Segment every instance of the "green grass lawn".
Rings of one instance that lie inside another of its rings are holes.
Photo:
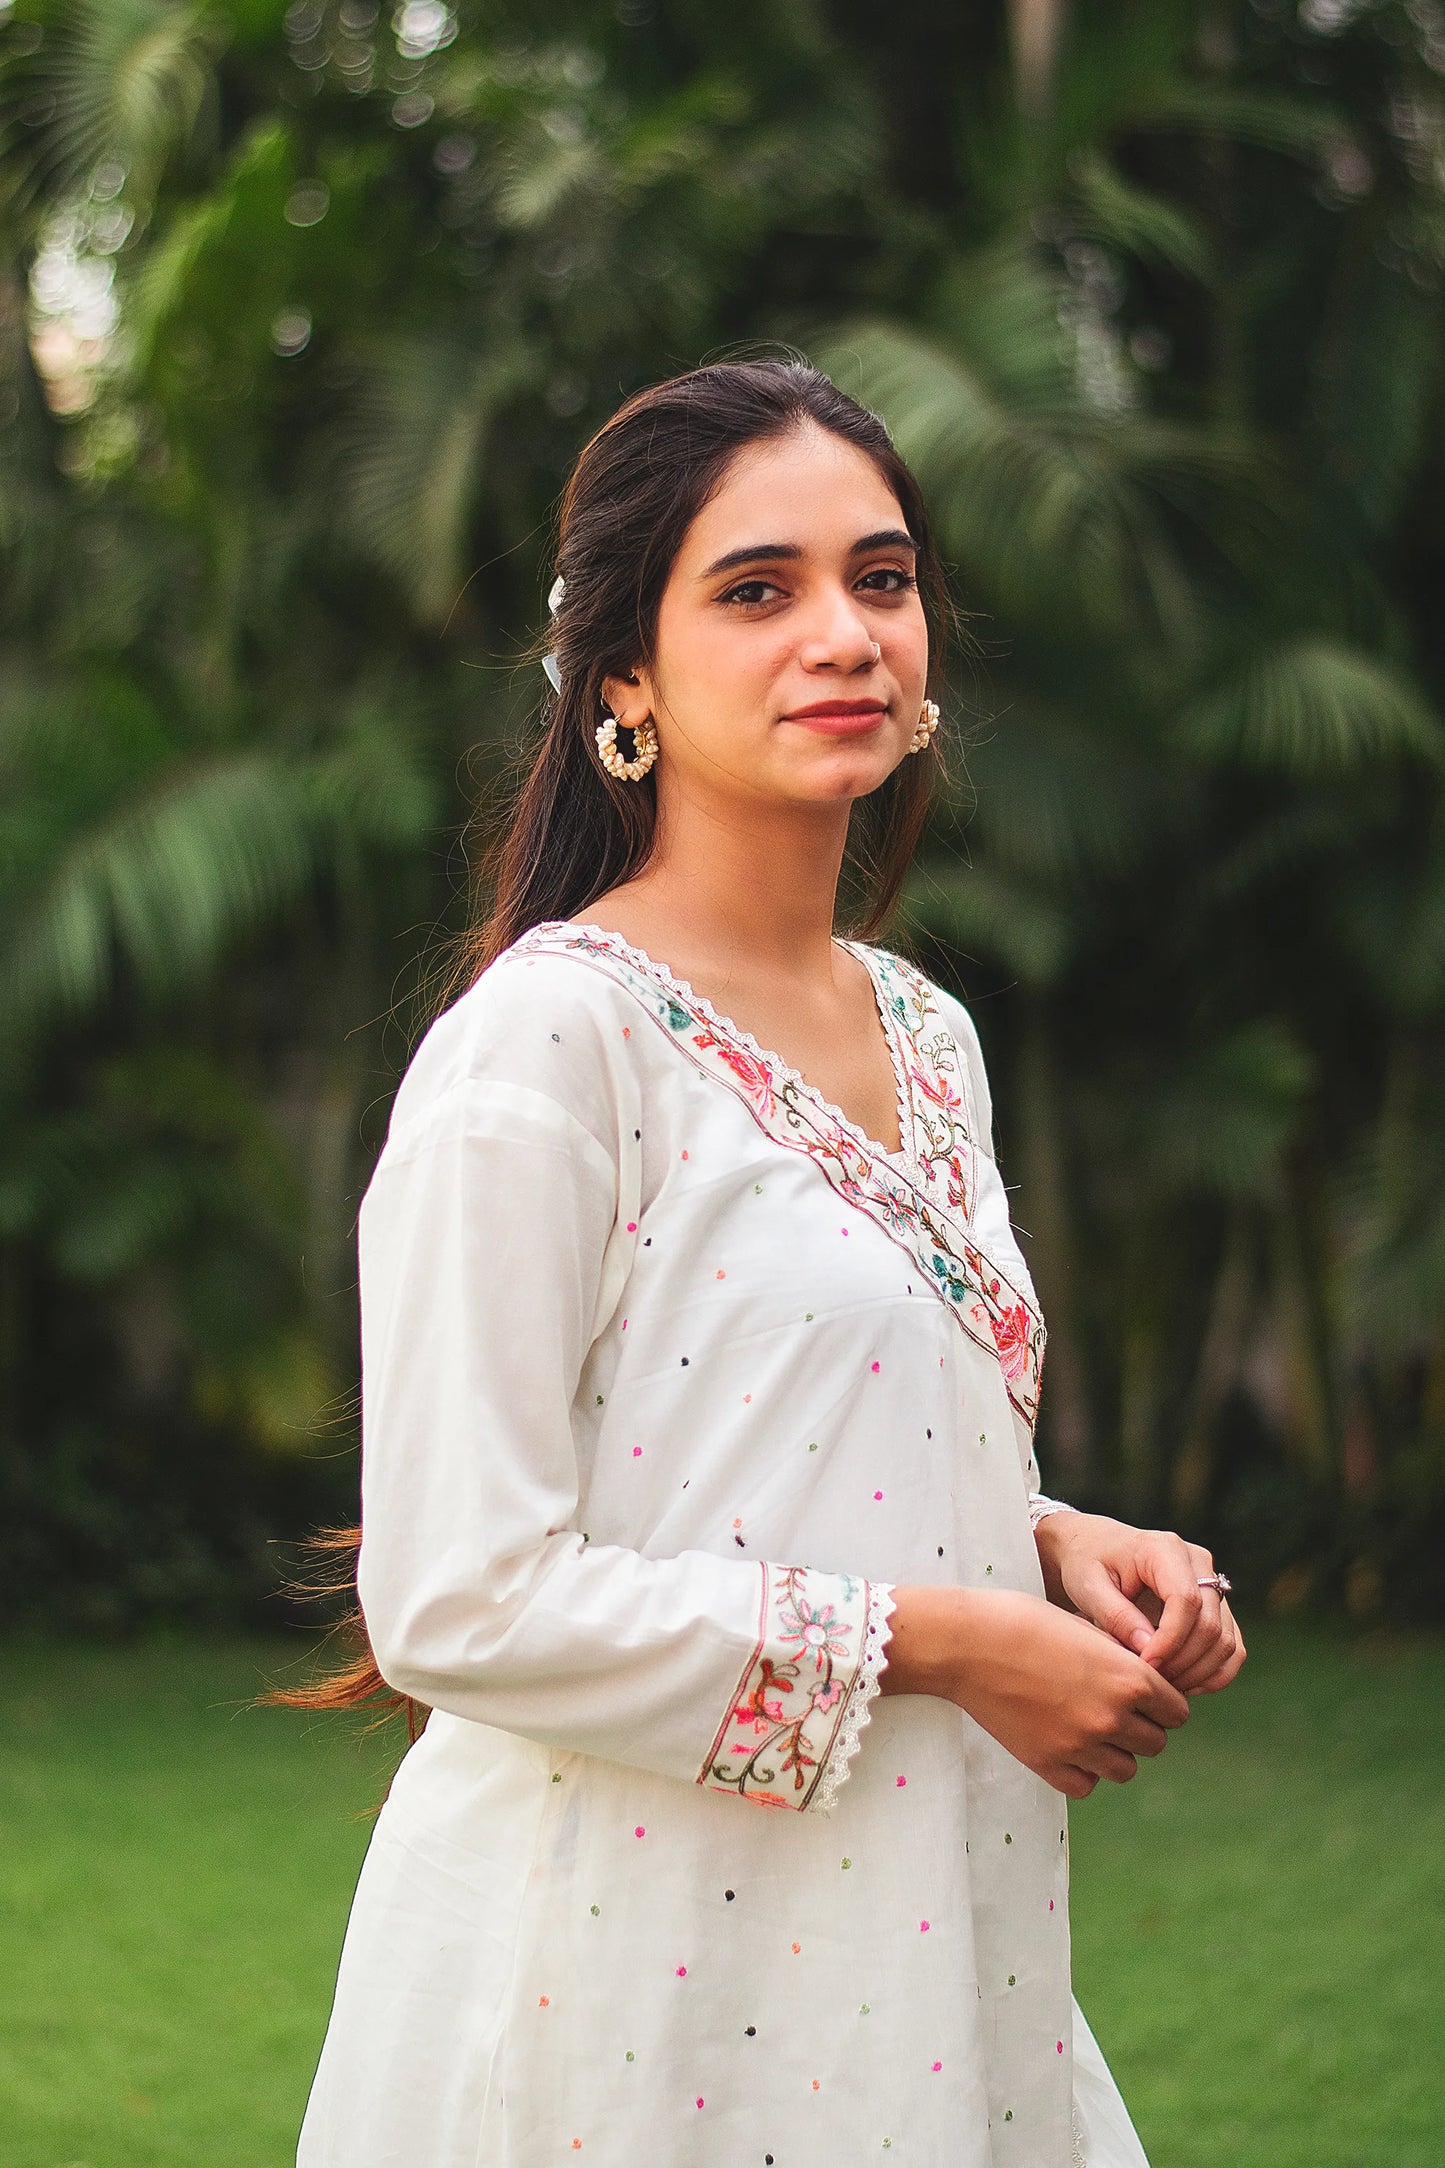
[[[321,2036],[347,1905],[390,1750],[337,1721],[246,1708],[261,1673],[287,1657],[273,1647],[196,1645],[120,1650],[10,1645],[0,1666],[0,2168],[287,2168]],[[1253,1635],[1251,1663],[1228,1695],[1202,1701],[1159,1765],[1071,1810],[1077,1988],[1158,2168],[1439,2168],[1445,2157],[1438,2012],[1445,1989],[1445,1643],[1416,1638],[1339,1639],[1276,1628]]]

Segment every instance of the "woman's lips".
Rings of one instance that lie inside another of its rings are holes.
[[[794,722],[824,734],[841,737],[862,735],[875,730],[887,715],[886,705],[876,702],[840,702],[833,704],[820,704],[785,716],[783,720]]]

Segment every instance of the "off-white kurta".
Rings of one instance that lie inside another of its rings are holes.
[[[860,943],[895,1069],[903,1151],[888,1153],[658,963],[602,929],[552,922],[522,937],[429,1031],[405,1076],[359,1223],[363,1353],[363,1609],[382,1674],[435,1710],[398,1772],[363,1865],[298,2158],[300,2168],[561,2168],[848,2168],[884,2157],[925,2168],[1141,2168],[1144,2156],[1070,1990],[1066,1802],[953,1705],[926,1696],[876,1698],[895,1584],[929,1582],[1044,1593],[1031,1523],[1044,1509],[1031,1444],[1044,1334],[995,1163],[979,1044],[965,1009],[901,958]]]

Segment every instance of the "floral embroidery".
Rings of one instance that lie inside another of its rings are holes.
[[[729,1792],[758,1804],[803,1809],[814,1803],[827,1806],[854,1748],[865,1707],[877,1687],[879,1591],[855,1576],[765,1565],[758,1637],[729,1711],[713,1742],[697,1782],[707,1788]]]
[[[995,1268],[969,1232],[977,1196],[977,1122],[964,1057],[941,1017],[930,980],[893,952],[845,942],[870,971],[897,1081],[901,1154],[887,1153],[803,1079],[656,961],[608,931],[554,920],[532,928],[513,946],[520,951],[552,946],[576,954],[621,982],[697,1065],[740,1095],[773,1140],[809,1155],[841,1196],[912,1253],[964,1332],[998,1358],[1010,1399],[1031,1428],[1036,1420],[1045,1343],[1044,1322],[1026,1295]]]

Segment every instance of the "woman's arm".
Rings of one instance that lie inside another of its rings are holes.
[[[1190,1704],[1156,1670],[1097,1628],[1034,1596],[1007,1591],[900,1586],[895,1589],[892,1634],[880,1692],[929,1694],[954,1702],[1035,1773],[1072,1798],[1087,1797],[1102,1776],[1123,1783],[1136,1774],[1138,1757],[1161,1753],[1169,1731],[1186,1721]]]
[[[360,1218],[363,1530],[357,1588],[378,1668],[388,1683],[423,1703],[557,1750],[593,1754],[771,1805],[824,1808],[844,1773],[885,1642],[888,1590],[861,1577],[691,1550],[663,1558],[591,1538],[582,1518],[573,1407],[588,1350],[623,1294],[640,1206],[635,1139],[641,1120],[607,1061],[616,1021],[568,994],[581,973],[563,962],[569,986],[540,991],[541,971],[473,989],[467,1014],[442,1018],[409,1073]]]

